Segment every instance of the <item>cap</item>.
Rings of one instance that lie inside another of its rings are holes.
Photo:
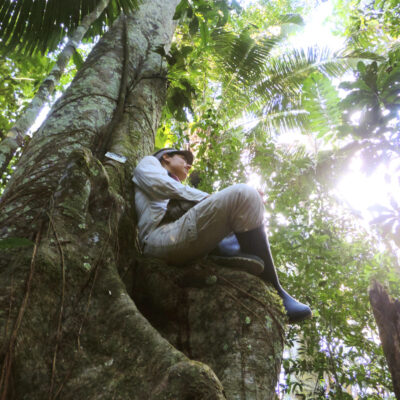
[[[168,154],[172,155],[175,154],[179,154],[184,156],[188,164],[192,165],[194,157],[192,152],[188,150],[180,150],[173,148],[163,148],[154,153],[153,156],[157,158],[160,162],[164,154]]]

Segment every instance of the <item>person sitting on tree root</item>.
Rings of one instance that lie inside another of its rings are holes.
[[[164,148],[149,156],[144,157],[137,166],[134,172],[133,182],[135,183],[135,202],[138,219],[139,241],[144,254],[160,258],[174,264],[182,264],[211,253],[226,257],[234,257],[235,262],[246,259],[245,264],[253,265],[253,273],[258,274],[263,281],[273,285],[282,299],[290,323],[302,321],[311,316],[310,308],[294,299],[282,288],[277,275],[263,223],[264,206],[260,195],[256,190],[245,184],[236,184],[211,195],[181,183],[187,176],[193,161],[193,155],[190,151]]]

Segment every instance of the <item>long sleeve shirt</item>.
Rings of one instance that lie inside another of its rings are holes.
[[[209,194],[182,184],[169,176],[167,171],[155,157],[151,156],[145,156],[139,163],[134,171],[133,181],[135,184],[135,203],[138,219],[139,241],[142,247],[145,242],[146,238],[159,224],[165,215],[167,208],[170,199],[180,199],[194,201],[198,202],[206,198]]]

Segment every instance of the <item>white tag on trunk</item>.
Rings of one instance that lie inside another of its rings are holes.
[[[122,156],[119,155],[111,152],[108,152],[104,155],[107,157],[118,162],[122,163],[122,164],[126,162],[126,157]]]

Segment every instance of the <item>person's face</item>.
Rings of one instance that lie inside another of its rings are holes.
[[[171,156],[167,155],[163,155],[163,166],[172,174],[178,177],[179,180],[181,181],[185,180],[191,167],[187,162],[184,156],[179,154],[175,154]]]

